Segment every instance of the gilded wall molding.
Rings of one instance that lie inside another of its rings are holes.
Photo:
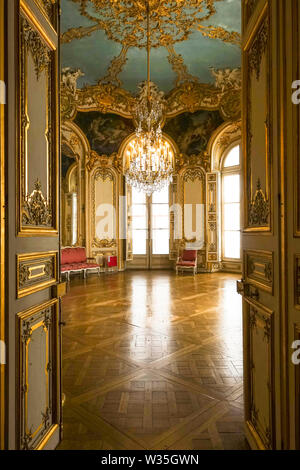
[[[26,46],[31,53],[34,62],[36,75],[37,79],[39,79],[42,72],[48,68],[50,64],[51,60],[51,55],[52,53],[46,45],[42,40],[38,32],[33,29],[26,19],[22,18],[21,20],[23,24],[22,27],[25,42]]]
[[[100,180],[104,182],[108,180],[112,182],[113,187],[112,194],[112,204],[115,211],[117,207],[117,203],[116,196],[117,192],[116,184],[117,186],[116,176],[111,168],[97,166],[91,176],[91,215],[92,219],[91,230],[92,235],[91,240],[91,248],[117,248],[117,240],[113,238],[104,238],[100,240],[96,235],[96,182]],[[116,227],[113,228],[116,230]]]
[[[209,171],[210,170],[211,160],[209,153],[205,151],[200,154],[196,155],[187,156],[186,154],[182,154],[176,155],[175,164],[176,171],[180,171],[185,168],[192,167],[201,167],[205,169],[205,171]]]
[[[246,6],[246,17],[248,23],[249,21],[253,15],[256,8],[258,4],[259,0],[245,0],[247,1]]]
[[[56,0],[34,0],[37,5],[44,14],[50,23],[55,27],[56,25],[55,23],[56,9],[58,6],[58,1]]]
[[[202,169],[195,167],[197,168],[188,168],[184,171],[183,176],[182,178],[184,182],[188,182],[189,181],[193,182],[197,180],[204,181],[205,179],[204,174]]]
[[[249,63],[249,71],[251,74],[254,70],[256,77],[257,81],[259,81],[260,75],[260,69],[262,58],[266,51],[269,41],[269,20],[267,16],[260,29],[256,35],[254,40],[249,51],[248,59]]]
[[[110,155],[100,155],[96,152],[92,150],[91,150],[89,154],[89,156],[87,160],[86,167],[89,172],[92,172],[95,167],[109,168],[112,167],[121,172],[123,168],[123,163],[122,158],[119,153],[114,153]]]

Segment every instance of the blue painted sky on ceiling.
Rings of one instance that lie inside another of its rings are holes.
[[[120,54],[122,45],[111,40],[108,40],[104,31],[99,30],[79,40],[75,39],[69,43],[62,45],[62,67],[80,68],[86,75],[78,80],[78,87],[80,88],[86,85],[94,85],[105,75],[112,59]],[[174,48],[177,54],[181,54],[190,74],[195,75],[203,83],[213,83],[213,78],[208,67],[223,68],[236,68],[241,66],[241,49],[236,45],[225,43],[218,39],[204,38],[201,33],[194,31],[188,40],[175,44]],[[137,92],[137,84],[146,79],[146,53],[144,49],[130,48],[127,55],[128,59],[119,77],[123,83],[123,87],[133,93]],[[216,13],[204,25],[220,26],[229,31],[241,32],[241,0],[222,0],[215,3]],[[166,92],[170,91],[174,86],[175,75],[167,59],[168,53],[164,47],[159,47],[151,50],[151,79],[158,84],[161,89]],[[61,0],[62,13],[61,22],[62,33],[71,28],[94,25],[91,21],[80,14],[79,5],[70,0]]]

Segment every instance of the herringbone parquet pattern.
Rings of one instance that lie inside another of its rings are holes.
[[[63,302],[63,316],[66,323],[63,334],[63,388],[67,398],[64,408],[64,438],[59,449],[187,449],[247,449],[243,431],[242,343],[241,320],[241,301],[235,290],[236,276],[223,274],[188,276],[177,276],[171,272],[145,272],[120,273],[115,275],[98,277],[92,275],[85,281],[74,278],[69,291]]]

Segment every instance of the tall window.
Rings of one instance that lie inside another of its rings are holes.
[[[133,250],[133,254],[140,255],[146,255],[147,251],[148,228],[147,207],[147,201],[146,194],[138,191],[136,188],[132,188],[132,232]]]
[[[152,254],[156,255],[163,254],[169,254],[169,187],[165,186],[161,191],[152,193],[152,198],[151,212],[152,220],[151,229],[152,233]]]
[[[132,187],[132,228],[133,250],[133,255],[146,255],[147,253],[155,255],[169,254],[169,188],[166,187],[159,191],[154,192],[150,198]],[[148,241],[152,242],[148,246]],[[153,249],[150,251],[150,246]]]
[[[241,250],[240,231],[241,226],[240,207],[240,145],[237,145],[230,150],[225,156],[222,163],[222,233],[222,246],[223,258],[227,259],[238,260],[241,258],[240,248]]]

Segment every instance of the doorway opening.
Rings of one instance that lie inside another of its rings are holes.
[[[169,216],[169,186],[166,186],[159,191],[155,191],[150,197],[144,193],[139,191],[135,188],[132,188],[132,230],[133,252],[133,264],[138,263],[139,267],[146,269],[151,269],[156,266],[163,267],[163,266],[170,267],[169,260],[169,241],[170,237]]]

